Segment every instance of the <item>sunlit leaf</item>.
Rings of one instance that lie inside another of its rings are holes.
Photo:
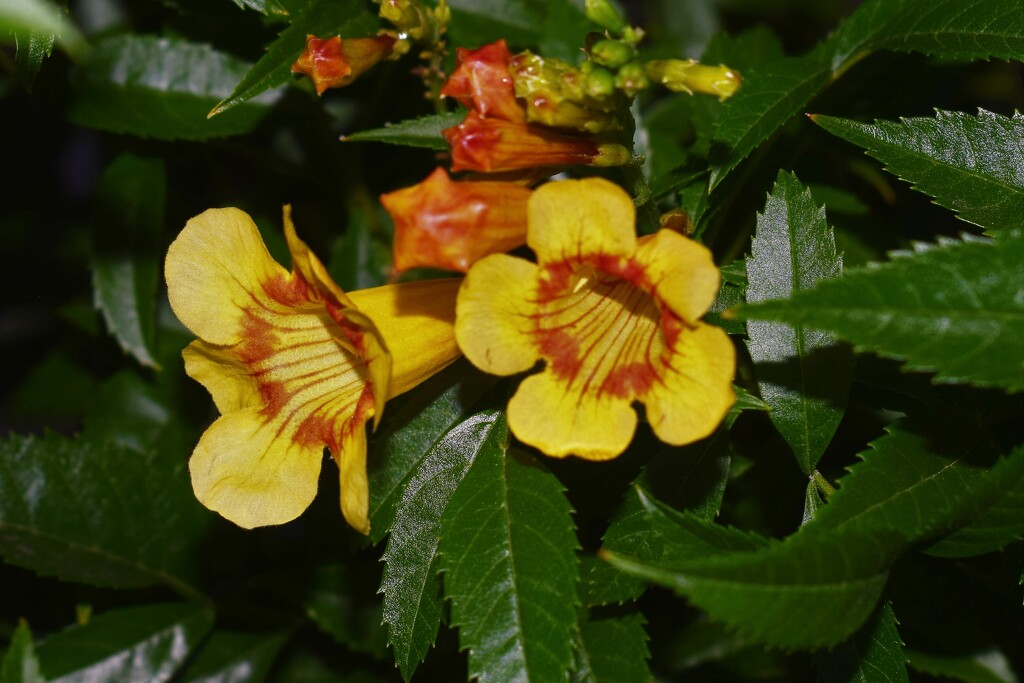
[[[249,68],[247,63],[207,45],[188,42],[180,39],[116,34],[97,43],[88,62],[74,81],[75,93],[67,116],[76,124],[107,131],[165,140],[198,140],[242,134],[252,130],[266,113],[272,97],[244,108],[230,115],[209,121],[206,114],[214,104],[224,97]]]
[[[747,324],[747,346],[753,361],[762,398],[771,406],[770,418],[792,449],[802,470],[807,474],[812,471],[828,445],[844,413],[852,375],[852,358],[848,347],[837,345],[828,334],[802,327],[750,320]],[[746,300],[752,304],[771,299],[787,299],[796,292],[811,289],[821,279],[838,277],[842,271],[842,259],[836,252],[834,233],[826,222],[824,208],[817,205],[806,188],[792,174],[780,173],[759,217],[750,255],[746,260],[747,279]]]
[[[369,11],[368,5],[360,0],[307,0],[303,8],[290,16],[290,25],[268,46],[265,54],[246,72],[235,79],[236,85],[220,96],[220,100],[204,112],[217,119],[225,112],[253,99],[266,91],[287,83],[292,77],[291,66],[304,49],[308,34],[324,37],[339,35],[343,38],[372,36],[376,33],[379,22],[375,15]]]
[[[841,279],[821,282],[814,290],[795,292],[790,300],[768,302],[740,309],[739,317],[774,320],[829,331],[863,349],[906,360],[908,369],[936,371],[938,380],[1001,387],[1012,390],[1024,389],[1024,347],[1018,342],[1024,335],[1024,269],[1019,268],[1024,256],[1024,232],[1016,231],[998,235],[995,240],[942,241],[935,245],[917,245],[912,253],[894,253],[891,261],[846,271]]]
[[[88,623],[50,636],[37,647],[42,672],[50,683],[72,683],[83,681],[94,683],[122,683],[126,681],[144,681],[155,683],[170,680],[213,625],[213,611],[208,607],[191,602],[140,606],[113,610],[92,618]]]
[[[55,42],[76,59],[82,58],[88,50],[88,45],[77,29],[67,18],[63,10],[47,0],[5,0],[0,6],[0,37],[9,32],[25,37],[34,33],[42,42]]]
[[[1017,112],[1011,119],[981,109],[977,115],[939,110],[934,118],[909,118],[896,122],[878,121],[873,125],[826,116],[812,117],[815,122],[829,132],[866,149],[867,153],[885,163],[887,170],[914,184],[915,188],[935,198],[938,203],[957,212],[960,218],[992,231],[1024,228],[1024,116]]]
[[[909,648],[906,653],[909,661],[909,666],[916,671],[949,680],[962,681],[966,683],[1020,683],[1009,661],[1005,654],[994,648],[986,651],[964,654],[932,652]]]
[[[286,14],[287,12],[278,0],[231,0],[238,6],[243,9],[252,9],[264,14]]]
[[[539,681],[563,680],[572,663],[571,636],[576,626],[577,543],[569,504],[557,479],[529,455],[507,448],[497,433],[487,448],[481,449],[443,514],[440,550],[446,596],[451,600],[451,623],[459,629],[460,648],[468,650],[469,676],[484,681],[534,680]]]
[[[443,595],[438,552],[442,518],[453,494],[480,452],[486,449],[501,450],[506,435],[497,412],[489,411],[474,416],[458,424],[427,452],[411,479],[405,485],[390,532],[387,548],[382,558],[385,563],[381,589],[384,594],[384,620],[388,626],[388,640],[393,649],[396,662],[404,678],[410,680],[413,672],[434,643],[442,617]]]
[[[381,128],[361,131],[345,136],[344,141],[381,142],[396,145],[427,148],[442,151],[450,149],[448,143],[441,135],[442,130],[459,124],[465,116],[465,112],[455,112],[446,114],[427,116],[404,121]]]

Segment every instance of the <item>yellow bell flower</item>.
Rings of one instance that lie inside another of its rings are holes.
[[[456,339],[471,363],[492,374],[511,375],[529,370],[541,359],[545,369],[525,378],[508,404],[508,425],[518,439],[554,457],[574,455],[593,460],[613,459],[630,444],[638,419],[632,402],[642,402],[654,433],[667,444],[682,445],[710,435],[735,401],[731,383],[735,370],[735,351],[725,332],[698,320],[714,301],[720,277],[707,248],[669,229],[638,240],[635,234],[635,211],[630,197],[616,185],[600,178],[551,182],[534,191],[527,205],[527,243],[537,256],[537,264],[505,254],[490,255],[473,264],[457,295]]]
[[[199,337],[183,351],[186,373],[208,389],[221,415],[200,438],[189,464],[195,495],[203,505],[245,528],[285,523],[299,517],[315,496],[325,445],[340,469],[341,509],[348,523],[362,533],[369,533],[365,422],[379,420],[387,399],[411,388],[459,357],[452,330],[457,280],[438,280],[387,286],[345,293],[334,283],[321,262],[298,237],[285,206],[284,228],[294,268],[289,272],[271,258],[250,216],[235,208],[211,209],[190,220],[168,250],[165,272],[171,306],[181,322]]]

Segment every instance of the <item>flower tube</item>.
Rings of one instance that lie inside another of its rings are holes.
[[[209,390],[221,416],[202,434],[189,463],[194,492],[203,505],[245,528],[285,523],[301,515],[315,495],[325,445],[340,468],[341,509],[348,523],[363,534],[369,533],[365,424],[379,421],[387,398],[413,387],[458,357],[452,331],[452,306],[458,280],[440,280],[376,288],[346,294],[332,281],[323,265],[297,236],[287,206],[284,215],[285,234],[294,265],[290,273],[271,258],[251,217],[236,208],[211,209],[190,220],[168,250],[165,272],[171,306],[181,322],[199,337],[183,351],[186,372]]]
[[[509,68],[513,57],[503,39],[474,50],[457,48],[457,67],[443,87],[440,94],[456,98],[467,109],[475,110],[481,117],[492,117],[519,123],[526,123],[526,110],[524,105],[517,101]]]
[[[668,444],[683,445],[710,435],[734,401],[731,383],[735,369],[735,350],[724,331],[698,320],[714,301],[720,277],[707,248],[668,229],[638,240],[634,231],[635,212],[630,198],[621,188],[601,178],[551,182],[535,190],[529,202],[527,243],[537,255],[537,263],[499,253],[474,263],[460,289],[457,304],[456,338],[471,363],[492,374],[510,375],[530,370],[541,359],[545,368],[523,380],[508,405],[508,425],[518,439],[556,458],[572,454],[595,461],[616,457],[630,444],[638,419],[632,403],[642,402],[654,433]]]

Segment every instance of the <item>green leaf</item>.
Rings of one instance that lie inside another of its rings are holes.
[[[204,642],[196,655],[177,679],[184,683],[259,683],[266,680],[271,667],[289,636],[288,632],[262,633],[251,633],[238,631],[216,630]]]
[[[480,452],[486,450],[501,451],[506,435],[497,411],[486,411],[459,423],[428,451],[402,492],[383,559],[385,564],[380,591],[384,593],[384,620],[388,627],[388,640],[394,651],[395,660],[404,679],[408,681],[435,641],[443,613],[443,592],[438,551],[442,518],[455,491]]]
[[[291,24],[268,47],[265,53],[244,75],[233,89],[209,110],[209,116],[214,117],[251,100],[266,91],[284,84],[291,80],[291,66],[304,49],[307,35],[328,36],[339,35],[343,38],[372,36],[376,33],[379,23],[377,17],[368,10],[368,4],[359,0],[307,0],[302,10],[292,15]]]
[[[10,644],[0,664],[0,683],[45,683],[45,679],[41,676],[39,662],[35,652],[32,634],[27,623],[21,621],[14,631]]]
[[[747,323],[748,345],[762,397],[771,407],[769,417],[792,449],[802,470],[808,474],[813,470],[830,441],[844,413],[852,377],[852,357],[848,347],[836,345],[830,336],[818,331],[774,323],[751,321]],[[751,304],[771,299],[786,299],[798,291],[810,289],[821,279],[840,276],[843,262],[836,252],[834,234],[826,222],[824,208],[816,205],[809,192],[794,175],[780,172],[762,213],[758,215],[751,256],[746,259],[747,278],[746,299]]]
[[[452,20],[449,26],[449,35],[453,45],[474,48],[505,37],[512,49],[539,44],[544,34],[545,0],[450,0],[448,4],[452,13]]]
[[[1019,679],[1014,675],[1012,666],[1005,654],[995,649],[969,654],[958,654],[927,652],[910,648],[906,652],[909,666],[916,671],[934,676],[970,683],[1018,683]]]
[[[647,662],[649,655],[644,615],[638,611],[630,611],[623,613],[599,614],[592,611],[580,617],[578,633],[574,636],[574,664],[570,681],[574,683],[647,683],[653,679]]]
[[[237,6],[243,9],[252,9],[263,14],[287,14],[287,10],[282,6],[279,0],[232,0]]]
[[[982,554],[1003,548],[1007,545],[1024,537],[1024,446],[1021,446],[996,463],[984,479],[971,487],[972,500],[965,515],[966,519],[957,530],[927,548],[925,552],[942,557],[964,557]]]
[[[1018,60],[1024,52],[1024,21],[1017,0],[872,0],[863,4],[840,29],[832,64],[837,70],[855,59],[865,50],[913,51],[952,59],[969,60],[991,59]]]
[[[368,469],[370,492],[370,540],[375,543],[382,541],[395,522],[398,507],[408,482],[419,472],[422,461],[449,431],[463,419],[481,397],[494,383],[494,377],[479,372],[466,361],[461,361],[417,388],[398,412],[388,414],[381,429],[371,442]]]
[[[708,558],[677,559],[669,562],[648,562],[612,553],[604,553],[604,557],[619,569],[675,590],[714,619],[738,630],[740,636],[774,647],[803,649],[833,646],[848,637],[871,613],[886,581],[888,565],[905,544],[896,534],[868,534],[851,531],[840,535],[817,537],[801,533],[757,551],[735,552]]]
[[[124,351],[131,354],[142,365],[158,367],[153,355],[155,326],[155,308],[161,256],[159,242],[164,220],[165,174],[162,161],[125,153],[118,157],[106,170],[97,193],[97,216],[95,226],[93,263],[93,290],[95,306],[102,312],[108,329],[116,338]]]
[[[129,35],[116,35],[97,43],[89,61],[75,80],[75,92],[68,114],[70,120],[76,124],[111,132],[165,140],[202,140],[246,133],[255,128],[267,111],[272,97],[239,110],[230,116],[208,121],[207,111],[229,92],[231,87],[248,70],[249,64],[209,46],[177,39]]]
[[[449,150],[448,142],[440,135],[442,130],[459,124],[465,116],[464,110],[450,113],[422,117],[375,129],[361,131],[345,136],[344,141],[382,142],[395,145],[425,148],[441,151]]]
[[[977,117],[964,113],[938,110],[935,118],[903,118],[900,123],[879,121],[874,125],[825,116],[813,116],[812,120],[826,130],[865,149],[869,155],[883,162],[887,170],[914,184],[915,188],[935,198],[938,203],[957,212],[961,219],[992,231],[1024,228],[1024,116],[1016,112],[1011,119],[980,109]]]
[[[52,34],[45,34],[32,31],[25,34],[15,34],[17,72],[20,79],[30,93],[35,78],[40,70],[43,61],[51,55],[56,37]]]
[[[830,651],[817,653],[812,658],[823,683],[909,683],[901,637],[897,629],[897,621],[890,604],[886,604],[877,609],[873,617],[851,638]]]
[[[88,53],[89,46],[77,29],[68,21],[63,10],[47,0],[5,0],[0,6],[0,35],[9,32],[23,36],[36,33],[48,42],[51,36],[73,59],[80,59]]]
[[[47,433],[42,438],[15,436],[0,442],[0,553],[6,561],[66,580],[124,588],[163,584],[188,597],[202,596],[195,586],[200,547],[211,516],[194,500],[181,448],[158,451],[148,444],[140,451],[132,441],[137,438],[122,421],[118,427],[127,433],[122,442],[104,437],[102,426],[89,427],[78,440]],[[174,426],[174,416],[148,391],[139,392],[136,413],[126,421],[152,424],[151,436],[175,442],[167,430]]]
[[[912,253],[894,253],[890,262],[847,270],[842,279],[822,282],[813,290],[797,292],[788,301],[773,301],[738,309],[737,316],[749,319],[769,319],[831,332],[863,349],[906,360],[908,369],[936,371],[939,381],[972,383],[1015,390],[1024,389],[1024,347],[1019,342],[1024,333],[1024,269],[1019,268],[1024,256],[1024,232],[1016,231],[998,235],[995,240],[972,239],[963,241],[945,240],[936,245],[917,245]]]
[[[807,103],[830,79],[829,59],[831,55],[831,45],[825,42],[806,55],[771,62],[761,67],[756,67],[743,74],[743,86],[726,103],[716,125],[714,139],[727,147],[712,172],[710,186],[712,190],[755,149],[804,108]]]
[[[505,445],[505,426],[502,420],[488,447],[481,450],[451,499],[442,518],[441,557],[445,592],[451,601],[451,622],[459,628],[460,647],[468,651],[469,676],[483,682],[520,680],[547,681],[563,680],[572,662],[571,635],[577,625],[576,605],[577,557],[572,511],[559,481],[536,460]]]
[[[349,564],[317,566],[308,582],[308,594],[304,601],[305,610],[310,619],[324,631],[353,651],[367,654],[377,659],[384,659],[387,655],[387,641],[381,618],[382,612],[381,601],[372,595],[372,586],[366,586]]]
[[[81,681],[93,683],[122,683],[126,681],[145,681],[155,683],[169,680],[184,663],[192,651],[212,627],[214,614],[210,608],[192,603],[173,603],[141,606],[112,610],[91,619],[88,623],[48,637],[37,649],[42,671],[50,683],[71,683]]]

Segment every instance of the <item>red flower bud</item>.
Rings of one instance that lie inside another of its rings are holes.
[[[328,88],[346,86],[367,70],[386,57],[390,55],[396,41],[395,37],[380,35],[374,37],[343,39],[338,36],[327,39],[320,39],[310,33],[307,37],[306,48],[292,66],[292,72],[306,74],[313,80],[318,94],[322,94]]]
[[[442,95],[456,98],[462,105],[477,112],[481,117],[493,117],[515,122],[526,122],[525,106],[517,101],[509,68],[512,56],[503,39],[475,50],[457,49],[458,66],[441,91]]]
[[[526,236],[526,206],[532,191],[519,183],[490,181],[452,181],[445,170],[439,167],[422,182],[381,196],[381,202],[395,223],[394,264],[396,270],[402,271],[415,267],[431,267],[465,272],[475,261],[489,254],[504,252],[524,244]]]

